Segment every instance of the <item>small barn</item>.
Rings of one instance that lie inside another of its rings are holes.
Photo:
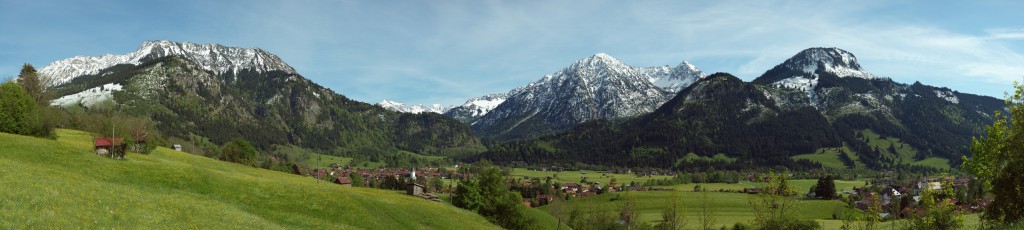
[[[343,186],[351,187],[352,186],[352,182],[351,178],[343,176],[341,176],[336,178],[335,183],[339,184]]]
[[[425,186],[420,184],[414,183],[407,185],[407,193],[408,195],[417,196],[421,196],[425,191]]]
[[[178,144],[175,144],[172,146],[175,151],[180,151],[178,152],[182,151],[182,145]]]
[[[94,141],[94,150],[97,155],[104,156],[108,156],[112,158],[119,159],[123,159],[124,155],[125,155],[126,145],[123,140],[123,138],[96,138]]]

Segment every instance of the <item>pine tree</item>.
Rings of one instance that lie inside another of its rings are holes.
[[[19,74],[18,79],[18,83],[25,91],[37,104],[42,105],[46,105],[46,98],[44,97],[45,89],[36,69],[30,64],[25,63],[23,66]]]

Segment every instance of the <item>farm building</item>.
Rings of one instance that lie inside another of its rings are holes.
[[[124,157],[125,153],[126,145],[123,140],[123,138],[96,138],[94,141],[94,150],[97,155],[108,156],[112,158],[121,159]]]
[[[425,186],[420,184],[412,183],[407,186],[407,193],[408,195],[417,196],[421,196],[421,194],[424,194],[425,190]]]
[[[352,181],[351,179],[347,177],[342,176],[336,178],[335,183],[350,187],[352,186]]]

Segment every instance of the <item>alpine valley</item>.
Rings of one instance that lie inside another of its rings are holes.
[[[58,97],[50,103],[67,108],[100,109],[106,107],[153,119],[161,132],[173,137],[203,136],[220,145],[240,136],[264,150],[285,144],[345,154],[404,151],[427,155],[442,155],[469,162],[487,159],[497,163],[553,166],[648,167],[694,171],[708,169],[745,169],[784,166],[791,169],[821,168],[823,164],[800,156],[830,151],[848,167],[883,169],[898,167],[926,167],[915,162],[930,160],[958,166],[961,155],[970,155],[966,144],[994,119],[994,111],[1005,110],[1003,100],[914,83],[899,83],[864,70],[853,54],[837,48],[811,48],[800,52],[748,83],[726,72],[707,75],[686,61],[675,66],[633,67],[603,53],[584,58],[529,84],[506,92],[473,98],[460,106],[408,105],[386,100],[375,105],[352,100],[308,80],[275,55],[256,48],[241,48],[168,41],[149,41],[130,54],[68,58],[42,68],[39,72],[49,78]]]

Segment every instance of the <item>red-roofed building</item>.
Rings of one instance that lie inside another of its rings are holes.
[[[335,182],[344,186],[348,186],[351,187],[352,185],[352,181],[349,177],[341,176],[336,178]]]
[[[94,141],[94,149],[96,154],[104,156],[119,157],[123,158],[124,154],[124,150],[125,144],[122,138],[96,138]]]

